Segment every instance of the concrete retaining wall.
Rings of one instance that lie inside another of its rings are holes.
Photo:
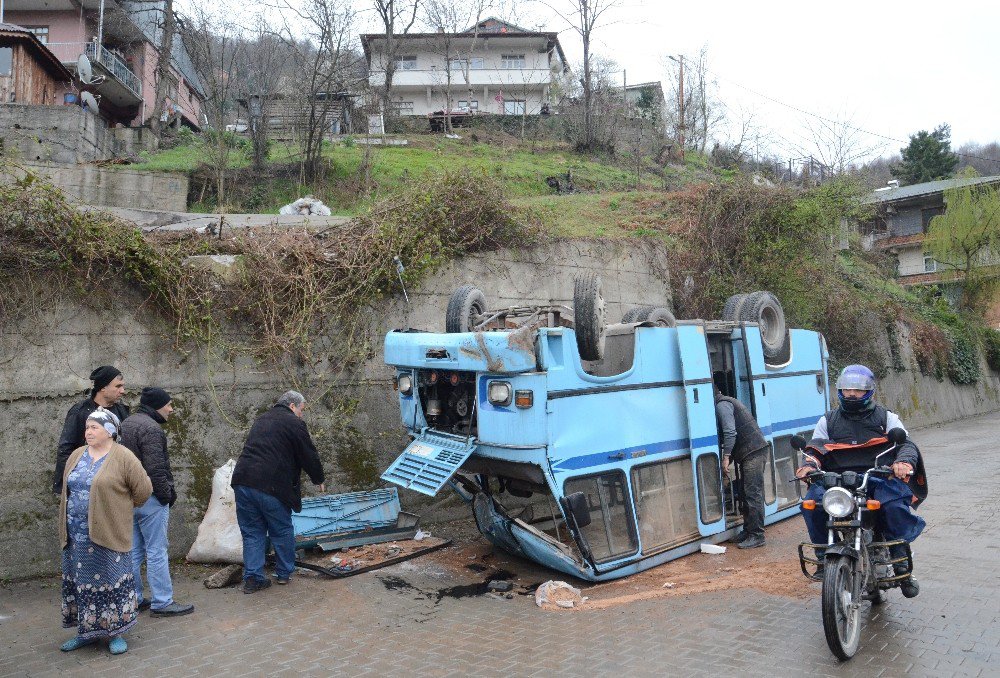
[[[46,177],[72,199],[90,205],[181,212],[186,209],[189,182],[186,176],[179,174],[140,171],[91,165],[64,165],[52,163],[24,162],[23,166]]]
[[[108,128],[104,120],[88,113],[78,106],[40,106],[17,104],[0,104],[0,140],[6,152],[13,151],[20,160],[70,164],[87,163],[138,154],[141,150],[154,150],[155,140],[148,128]]]

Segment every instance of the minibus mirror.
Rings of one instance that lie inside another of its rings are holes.
[[[904,444],[907,439],[907,432],[903,429],[898,427],[890,430],[887,434],[889,441],[898,446]]]
[[[576,492],[566,496],[561,499],[562,506],[567,517],[571,516],[575,522],[577,527],[582,528],[591,524],[591,516],[586,496],[583,492]]]
[[[793,448],[800,451],[805,449],[807,443],[804,437],[800,435],[795,435],[790,438],[790,443]]]

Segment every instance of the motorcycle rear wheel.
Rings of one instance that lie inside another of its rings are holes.
[[[858,650],[860,638],[860,608],[857,596],[856,578],[862,576],[857,570],[857,563],[853,559],[838,555],[832,555],[826,557],[822,594],[822,614],[824,630],[827,642],[833,654],[841,661],[851,659]]]

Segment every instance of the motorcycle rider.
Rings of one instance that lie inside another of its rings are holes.
[[[849,365],[843,369],[836,383],[839,406],[819,419],[805,453],[805,462],[795,473],[801,479],[810,472],[822,469],[824,459],[837,453],[826,448],[824,444],[833,443],[859,445],[883,436],[896,427],[905,430],[899,416],[874,401],[876,383],[873,371],[862,365]],[[885,479],[869,477],[869,496],[881,502],[881,508],[874,513],[884,539],[911,542],[918,537],[925,525],[924,519],[914,513],[911,506],[926,497],[923,463],[917,447],[908,438],[895,452],[891,465],[893,476]],[[812,510],[801,509],[812,544],[826,544],[828,535],[828,514],[821,508],[825,487],[814,482],[803,499],[816,501],[816,508]],[[903,595],[910,599],[918,594],[919,587],[913,576],[901,580],[900,587]],[[890,548],[892,559],[904,558],[906,551],[902,544]],[[894,564],[896,575],[907,572],[907,562]],[[816,550],[822,562],[822,551]]]

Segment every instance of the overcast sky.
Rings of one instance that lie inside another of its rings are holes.
[[[708,48],[710,64],[718,80],[720,97],[731,110],[752,109],[766,126],[776,131],[776,141],[800,139],[804,115],[749,92],[745,87],[795,107],[831,118],[852,118],[856,126],[888,137],[905,140],[916,131],[950,123],[954,148],[968,141],[983,142],[1000,141],[1000,36],[1000,3],[957,0],[950,2],[791,2],[768,0],[761,2],[671,2],[664,0],[622,0],[619,8],[608,14],[605,26],[597,29],[598,52],[613,58],[626,72],[628,81],[666,80],[663,63],[665,54],[695,55],[704,44]],[[562,30],[566,25],[537,3],[519,15],[536,27],[543,22],[548,30]],[[559,38],[571,61],[578,61],[583,54],[579,39],[574,31],[562,31]],[[867,135],[864,142],[880,148],[886,154],[898,151],[900,144]]]

